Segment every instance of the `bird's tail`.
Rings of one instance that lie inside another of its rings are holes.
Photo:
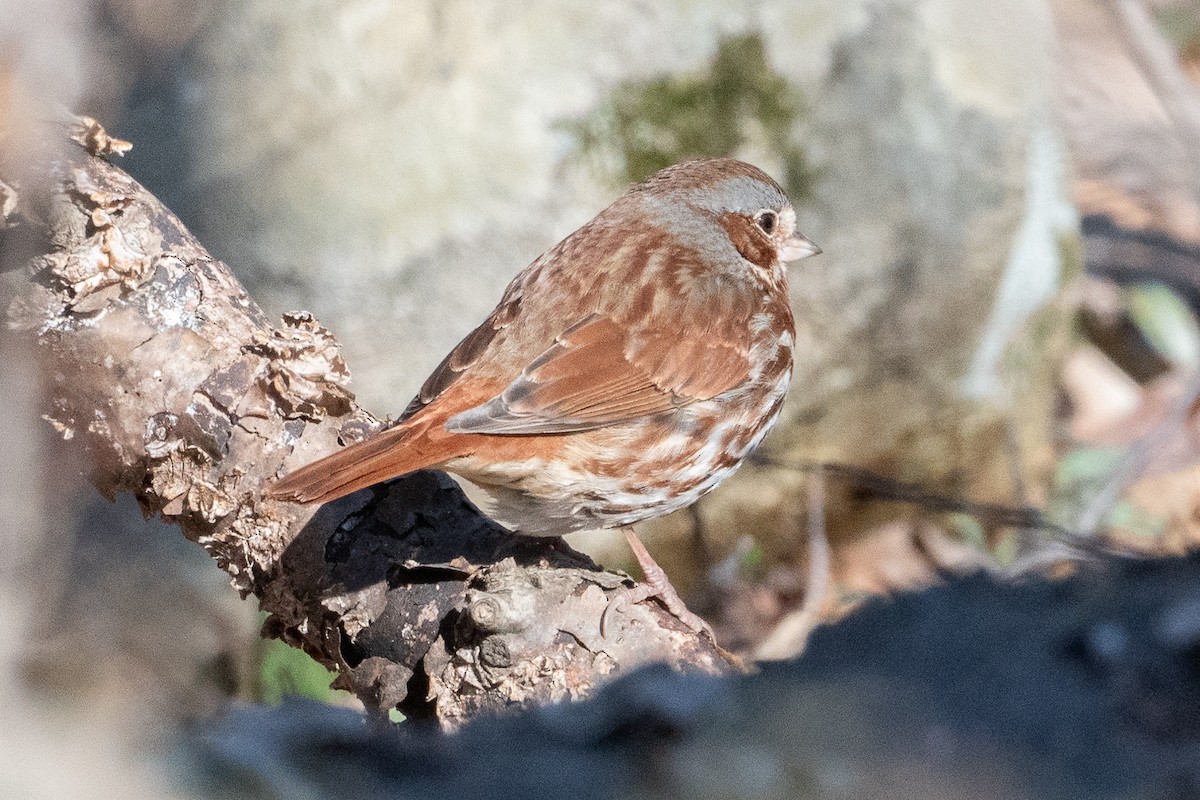
[[[421,424],[402,424],[291,472],[265,489],[265,496],[273,499],[305,504],[329,502],[380,482],[424,468],[437,466],[440,454],[430,447],[423,436],[429,426]]]

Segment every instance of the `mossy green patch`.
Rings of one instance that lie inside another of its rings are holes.
[[[721,38],[713,60],[704,72],[687,75],[666,75],[639,81],[625,81],[612,89],[605,101],[584,118],[565,126],[578,137],[584,156],[604,156],[615,150],[621,160],[620,172],[613,176],[618,183],[636,182],[665,167],[690,157],[714,157],[731,155],[750,142],[762,144],[783,157],[785,188],[795,201],[808,194],[814,179],[804,151],[793,143],[791,133],[804,108],[802,94],[769,64],[762,37],[755,32]]]

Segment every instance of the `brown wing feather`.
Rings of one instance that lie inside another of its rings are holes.
[[[498,305],[484,322],[466,336],[442,361],[426,380],[417,394],[399,417],[398,422],[403,422],[427,406],[447,389],[485,353],[499,332],[510,324],[517,314],[521,303],[521,284],[514,281]]]
[[[507,434],[558,434],[604,427],[707,399],[737,387],[748,376],[751,316],[761,304],[761,288],[716,285],[709,261],[690,248],[677,246],[660,229],[640,228],[631,236],[629,226],[612,222],[623,214],[616,204],[533,263],[511,283],[496,310],[441,361],[394,428],[293,472],[267,489],[267,496],[301,502],[324,502],[413,470],[437,466],[481,448],[498,448]],[[554,318],[568,308],[598,311],[565,330],[554,326]],[[524,443],[523,450],[547,447],[557,444],[546,439]],[[521,311],[521,327],[501,335]],[[553,281],[539,279],[552,271]]]
[[[713,342],[688,338],[686,330],[659,328],[631,335],[630,328],[604,316],[593,315],[566,330],[553,345],[530,364],[501,394],[484,404],[449,418],[445,427],[451,433],[477,433],[509,435],[563,433],[593,429],[668,410],[717,395],[735,387],[746,377],[748,342],[735,337]]]

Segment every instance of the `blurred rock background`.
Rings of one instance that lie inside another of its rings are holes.
[[[485,316],[515,272],[648,172],[691,155],[737,155],[778,175],[799,203],[804,229],[828,254],[795,271],[802,353],[785,421],[764,452],[775,465],[749,469],[694,513],[661,523],[649,531],[664,562],[685,587],[702,585],[708,558],[724,558],[744,536],[770,561],[802,558],[804,542],[796,507],[805,478],[796,468],[819,460],[853,464],[955,496],[1012,504],[1044,501],[1052,470],[1051,429],[1057,367],[1071,326],[1063,293],[1081,267],[1075,219],[1067,198],[1064,144],[1053,115],[1054,29],[1044,2],[1017,2],[997,11],[974,2],[557,4],[533,2],[507,7],[470,3],[404,5],[365,0],[340,4],[216,3],[207,8],[114,14],[116,23],[139,35],[126,17],[182,15],[197,31],[168,78],[149,73],[168,93],[134,91],[121,115],[137,145],[130,168],[150,158],[145,177],[216,252],[231,261],[268,308],[309,307],[344,340],[360,398],[381,413],[398,412],[446,351]],[[843,491],[829,514],[834,539],[852,541],[896,517],[897,509],[865,507]],[[184,180],[159,180],[162,136],[187,153]],[[626,554],[601,542],[583,543],[610,561]]]
[[[398,413],[443,354],[484,316],[516,271],[650,171],[690,155],[737,155],[779,177],[796,201],[804,231],[826,251],[793,270],[793,300],[801,325],[796,376],[784,419],[759,459],[693,510],[646,528],[653,551],[731,646],[751,651],[809,595],[805,470],[822,461],[869,473],[827,478],[826,527],[832,547],[822,613],[839,614],[860,595],[930,582],[943,567],[1010,565],[1042,553],[1054,537],[1045,530],[1014,528],[1001,508],[1038,507],[1063,526],[1105,531],[1144,549],[1178,550],[1196,542],[1196,425],[1188,404],[1200,340],[1191,314],[1200,297],[1200,125],[1196,121],[1200,12],[1189,2],[1102,2],[1098,0],[837,0],[550,3],[221,0],[0,0],[0,120],[9,128],[57,103],[91,114],[136,146],[123,162],[233,268],[270,313],[308,307],[342,340],[360,399],[378,414]],[[33,553],[3,576],[30,649],[5,664],[10,699],[125,697],[128,709],[152,695],[174,712],[201,713],[231,692],[247,697],[280,691],[255,640],[255,610],[238,601],[200,550],[126,506],[104,506],[74,477],[84,469],[28,438],[33,423],[14,426],[7,465],[51,464],[62,478],[33,481],[34,469],[7,466],[0,496],[32,521],[4,552]],[[5,372],[5,405],[36,417],[32,379]],[[601,535],[580,544],[618,567],[628,555]]]

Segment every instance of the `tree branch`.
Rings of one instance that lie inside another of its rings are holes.
[[[92,479],[106,496],[132,491],[147,515],[159,514],[207,549],[244,595],[254,594],[269,614],[263,633],[298,646],[338,672],[337,683],[380,712],[393,707],[451,724],[480,712],[585,695],[605,679],[649,660],[712,673],[730,669],[726,655],[710,641],[698,638],[652,601],[610,616],[606,639],[598,625],[611,593],[630,579],[606,572],[558,540],[516,538],[475,510],[448,476],[421,472],[314,510],[262,499],[259,490],[270,478],[372,433],[379,423],[353,401],[348,370],[333,336],[306,313],[290,313],[273,326],[223,263],[214,260],[171,213],[134,180],[99,156],[120,150],[95,122],[84,119],[73,133],[78,147],[0,163],[4,211],[0,226],[0,253],[11,260],[26,245],[8,322],[35,335],[52,388],[45,415],[62,434],[85,448],[94,464]]]

